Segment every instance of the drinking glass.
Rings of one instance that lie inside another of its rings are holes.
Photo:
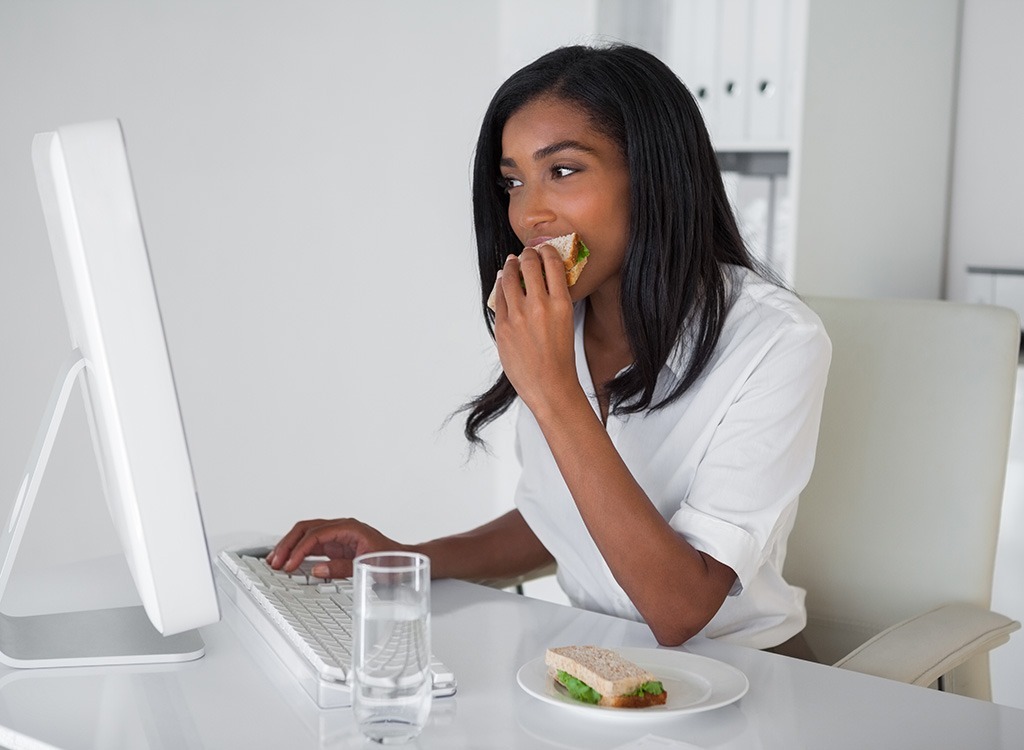
[[[430,561],[425,555],[405,552],[380,552],[358,556],[354,561],[354,598],[353,709],[360,731],[372,740],[385,744],[405,742],[418,735],[426,723],[432,702],[432,678],[430,670]]]

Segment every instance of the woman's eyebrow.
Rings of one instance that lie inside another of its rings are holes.
[[[571,139],[567,139],[543,147],[535,151],[533,155],[534,161],[538,161],[549,157],[560,152],[570,150],[588,153],[596,153],[596,149],[579,141]],[[508,157],[502,157],[498,164],[503,167],[513,168],[517,167],[517,163],[512,159]]]
[[[579,141],[569,139],[557,142],[541,148],[534,152],[533,157],[535,161],[543,159],[551,156],[562,151],[571,150],[589,153],[596,153],[596,149]]]

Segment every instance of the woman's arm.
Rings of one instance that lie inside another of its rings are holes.
[[[586,527],[615,578],[649,626],[660,644],[679,645],[700,631],[720,609],[736,578],[734,570],[688,544],[664,519],[629,472],[581,389],[577,398],[564,400],[556,411],[542,408],[534,413]]]
[[[553,562],[553,557],[541,543],[517,510],[513,510],[490,522],[466,533],[441,538],[410,547],[431,557],[432,575],[439,578],[446,577],[477,581],[490,581],[513,578],[531,573]]]
[[[734,570],[694,548],[663,519],[625,465],[578,382],[573,344],[572,307],[565,284],[544,284],[541,271],[542,263],[548,279],[555,278],[561,260],[546,246],[539,254],[531,250],[509,259],[497,286],[495,335],[504,371],[536,419],[587,528],[615,578],[662,645],[678,645],[699,632],[721,607],[736,578]]]
[[[314,573],[323,577],[344,578],[352,575],[352,560],[358,555],[370,552],[396,550],[421,552],[431,558],[432,578],[448,577],[479,581],[508,579],[527,574],[552,562],[553,558],[532,532],[518,511],[514,510],[471,531],[419,544],[410,545],[398,543],[371,527],[354,519],[308,520],[299,522],[282,539],[268,557],[269,564],[276,569],[293,570],[309,555],[329,556],[329,561],[313,569]]]

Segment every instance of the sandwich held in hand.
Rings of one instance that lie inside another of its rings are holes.
[[[654,675],[611,650],[596,646],[587,645],[583,646],[570,646],[548,649],[545,658],[548,674],[557,682],[564,686],[573,698],[587,703],[620,708],[642,708],[666,703],[667,693]]]
[[[575,232],[546,241],[542,244],[551,245],[558,253],[564,264],[567,285],[571,287],[575,284],[586,263],[589,256],[589,251]],[[486,304],[491,310],[495,312],[495,301],[497,285],[494,286]]]

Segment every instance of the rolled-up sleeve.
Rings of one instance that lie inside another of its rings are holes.
[[[819,321],[788,321],[778,327],[740,376],[695,472],[687,495],[669,522],[693,547],[731,567],[738,577],[731,594],[739,594],[757,574],[781,535],[789,532],[800,492],[809,480],[814,461],[823,397],[831,355],[831,344]]]

